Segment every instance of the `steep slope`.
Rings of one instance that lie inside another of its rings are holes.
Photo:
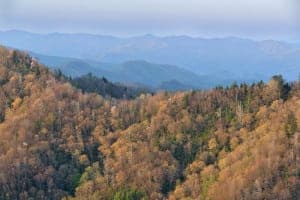
[[[0,141],[1,145],[0,152],[0,199],[60,199],[66,196],[74,194],[76,187],[94,176],[87,175],[90,169],[97,169],[96,174],[108,173],[104,167],[106,157],[99,148],[100,141],[110,137],[113,131],[117,136],[117,132],[127,128],[129,124],[135,123],[138,118],[138,112],[133,110],[126,112],[125,110],[131,108],[128,101],[118,101],[114,99],[106,100],[95,94],[83,94],[73,88],[70,84],[59,81],[45,68],[41,66],[24,53],[0,48],[0,77],[1,83],[0,95],[1,105],[0,114],[1,118],[0,127]],[[176,165],[176,161],[169,152],[155,149],[151,150],[152,157],[139,164],[150,166],[148,174],[155,179],[151,182],[157,187],[153,191],[153,196],[161,196],[160,189],[165,173],[174,173],[173,165]],[[105,193],[101,194],[103,199],[109,199],[123,191],[121,187],[106,185]],[[113,116],[117,106],[125,111],[121,118]],[[143,190],[133,193],[139,196],[146,196]],[[141,152],[140,156],[147,155]]]
[[[37,63],[24,53],[0,48],[0,199],[125,199],[255,199],[259,200],[284,199],[298,200],[300,187],[299,168],[300,143],[299,139],[300,105],[300,83],[286,84],[280,76],[273,77],[268,84],[261,83],[250,85],[233,85],[229,88],[220,87],[213,90],[170,93],[165,92],[154,95],[143,95],[133,100],[105,99],[97,94],[83,94],[68,83],[59,80],[48,70]]]
[[[75,90],[67,83],[58,82],[48,70],[38,64],[27,55],[16,51],[11,51],[1,48],[0,57],[0,75],[1,79],[0,92],[1,109],[0,138],[1,145],[0,156],[0,172],[1,176],[0,183],[0,199],[60,199],[65,196],[74,192],[76,186],[82,170],[85,166],[82,162],[88,158],[99,159],[99,154],[94,151],[97,149],[97,144],[92,138],[88,139],[91,133],[89,129],[95,126],[90,119],[98,113],[97,108],[102,107],[104,101],[101,97],[94,95],[83,95]],[[82,154],[85,152],[90,152],[87,154]]]

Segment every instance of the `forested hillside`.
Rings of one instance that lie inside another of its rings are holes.
[[[65,76],[60,70],[55,70],[54,73],[57,79],[70,82],[73,86],[79,89],[81,89],[82,92],[95,93],[99,94],[105,97],[111,97],[119,99],[131,99],[137,97],[142,94],[145,93],[149,93],[152,91],[151,90],[143,86],[137,85],[126,85],[118,83],[113,83],[109,81],[104,77],[101,78],[97,77],[90,73],[77,77],[74,78]]]
[[[0,199],[52,199],[95,200],[164,199],[233,200],[237,199],[254,200],[263,200],[284,199],[298,200],[300,196],[300,131],[300,83],[286,84],[281,76],[274,76],[267,85],[261,82],[253,85],[233,85],[227,88],[220,87],[213,90],[170,93],[162,92],[154,95],[142,94],[133,100],[106,98],[94,93],[83,93],[64,80],[60,80],[46,68],[40,65],[29,56],[21,52],[0,48]]]

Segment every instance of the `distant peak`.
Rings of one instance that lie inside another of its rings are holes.
[[[152,38],[157,36],[154,36],[156,35],[151,34],[145,34],[144,37]]]

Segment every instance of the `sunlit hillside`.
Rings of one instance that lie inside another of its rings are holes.
[[[251,85],[241,84],[233,84],[229,87],[218,87],[207,91],[161,92],[150,94],[139,91],[138,95],[127,98],[114,98],[113,91],[124,92],[124,86],[115,86],[111,83],[109,90],[105,90],[101,87],[109,82],[103,78],[100,87],[91,89],[93,93],[88,93],[86,86],[91,84],[82,84],[74,88],[74,82],[63,76],[59,76],[40,64],[25,53],[0,47],[0,199],[38,199],[115,200],[162,199],[232,200],[236,199],[253,200],[266,200],[283,199],[298,200],[300,188],[300,131],[300,82],[286,83],[281,76],[275,76],[267,83],[260,82]]]

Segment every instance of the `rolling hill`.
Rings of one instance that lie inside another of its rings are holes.
[[[34,53],[30,54],[44,64],[54,69],[60,69],[66,76],[76,77],[91,73],[99,77],[105,77],[114,82],[117,82],[125,84],[132,84],[143,85],[155,90],[164,88],[160,86],[165,82],[170,82],[168,87],[170,90],[202,88],[203,89],[213,87],[221,83],[221,80],[210,81],[214,77],[196,75],[196,74],[184,69],[175,66],[162,64],[155,64],[144,61],[128,61],[120,64],[102,63],[97,61],[87,60],[82,60],[74,58],[65,58],[54,56],[46,56]],[[174,80],[181,84],[170,84]],[[229,84],[234,80],[227,80],[226,84]]]

